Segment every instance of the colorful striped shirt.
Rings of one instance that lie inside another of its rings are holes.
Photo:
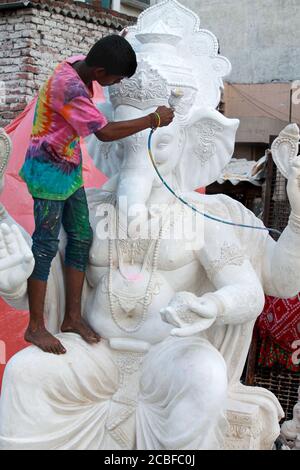
[[[105,116],[97,109],[92,100],[93,94],[81,79],[72,65],[79,60],[84,60],[85,56],[75,56],[58,65],[52,75],[39,92],[35,113],[30,143],[20,175],[27,184],[29,191],[34,198],[54,200],[65,200],[83,186],[82,167],[82,155],[80,145],[80,137],[84,138],[93,133],[97,132],[107,124]]]

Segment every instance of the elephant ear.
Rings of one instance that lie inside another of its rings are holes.
[[[298,158],[299,141],[300,137],[299,128],[296,124],[290,124],[281,131],[279,135],[274,141],[271,147],[272,156],[275,163],[277,167],[283,176],[288,179],[290,171],[290,168],[295,160]]]
[[[197,109],[193,115],[185,129],[184,145],[181,158],[176,170],[176,175],[181,191],[189,191],[204,187],[216,181],[232,157],[234,149],[236,132],[239,125],[239,120],[226,118],[216,110],[208,108]]]

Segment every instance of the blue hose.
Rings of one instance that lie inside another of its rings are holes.
[[[148,152],[155,171],[163,184],[167,189],[167,190],[173,194],[175,198],[182,202],[185,205],[195,212],[206,218],[226,225],[245,228],[264,231],[268,231],[268,232],[281,235],[281,232],[275,229],[257,226],[248,225],[235,223],[230,221],[221,219],[200,211],[194,206],[188,202],[178,195],[176,193],[168,184],[164,179],[160,173],[157,167],[152,151],[152,139],[155,129],[152,129],[149,135],[148,142]]]

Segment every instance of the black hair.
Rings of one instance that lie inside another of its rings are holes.
[[[85,60],[86,64],[90,67],[103,67],[108,75],[117,75],[130,78],[131,76],[135,74],[137,66],[137,61],[135,52],[129,42],[123,37],[116,35],[110,35],[101,39],[92,47]]]

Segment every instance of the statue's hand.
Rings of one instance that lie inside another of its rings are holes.
[[[215,322],[218,312],[216,303],[210,298],[205,296],[198,298],[194,294],[186,292],[175,294],[168,307],[161,310],[160,313],[164,321],[176,327],[176,328],[171,331],[171,335],[183,337],[195,335],[207,329]]]
[[[292,212],[297,216],[300,217],[300,157],[297,157],[291,166],[288,179],[287,190]]]
[[[32,273],[34,266],[34,260],[33,255],[18,227],[14,224],[11,228],[6,224],[1,224],[0,229],[0,290],[2,294],[14,292],[23,285]]]

